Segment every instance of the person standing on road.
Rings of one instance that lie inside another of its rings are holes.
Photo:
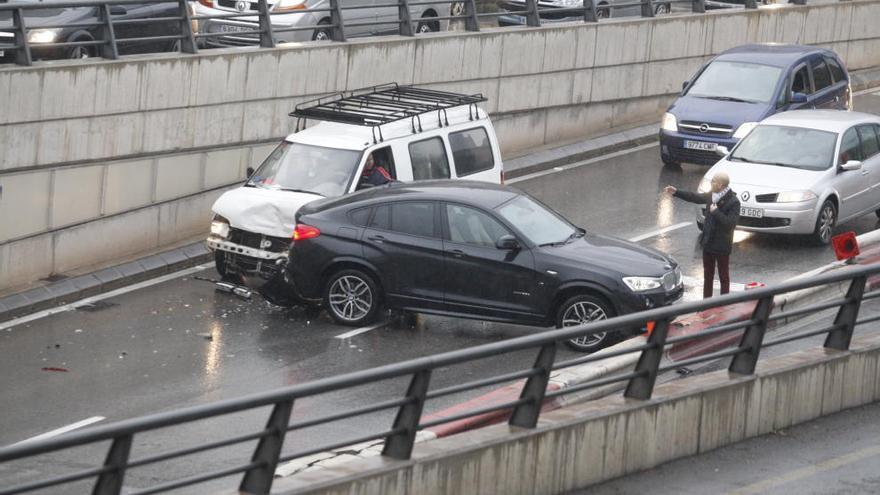
[[[702,236],[699,240],[703,250],[703,264],[704,274],[703,297],[708,298],[712,296],[715,267],[717,263],[722,295],[730,292],[729,259],[732,250],[733,238],[733,233],[739,219],[740,203],[735,193],[729,187],[729,176],[723,172],[718,172],[711,178],[711,191],[703,194],[680,190],[670,185],[665,187],[665,192],[686,201],[699,204],[706,204]]]

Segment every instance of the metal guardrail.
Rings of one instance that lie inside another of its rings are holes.
[[[619,382],[626,382],[625,396],[633,399],[650,400],[658,372],[732,356],[729,371],[746,376],[754,373],[761,349],[826,333],[825,348],[848,350],[855,326],[880,321],[880,316],[857,319],[862,301],[880,297],[880,290],[864,293],[868,277],[880,274],[880,265],[848,268],[808,280],[796,281],[700,301],[680,304],[578,326],[546,332],[360,371],[253,395],[120,422],[71,433],[51,439],[37,440],[0,449],[0,464],[100,442],[111,441],[104,465],[53,478],[0,489],[2,495],[17,494],[94,478],[94,495],[120,495],[125,474],[139,467],[256,440],[256,447],[248,461],[227,469],[125,493],[142,495],[163,492],[237,474],[242,476],[238,490],[248,493],[269,493],[278,463],[370,440],[385,439],[382,455],[396,459],[410,459],[418,430],[499,410],[511,411],[509,424],[525,428],[535,428],[545,399]],[[222,440],[131,460],[130,452],[136,435],[166,427],[222,416],[266,406],[273,408],[264,429]],[[289,422],[296,400],[399,377],[409,377],[409,385],[398,399],[382,401],[323,417]],[[397,414],[389,429],[288,454],[281,453],[287,433],[381,411],[396,409]],[[427,422],[420,421],[426,400],[521,379],[527,379],[517,400]],[[434,390],[430,389],[432,373],[437,369],[525,350],[537,351],[534,364],[526,369]],[[644,345],[601,355],[592,355],[556,362],[557,344],[577,336],[643,326],[650,320],[656,325]],[[551,371],[637,352],[642,353],[633,371],[546,393]],[[697,334],[667,338],[669,325],[676,317],[726,305],[757,301],[751,317],[745,321],[725,324]],[[671,367],[659,366],[666,345],[744,329],[738,346],[680,362]],[[770,315],[775,295],[849,281],[847,296],[808,308]],[[838,309],[832,325],[767,341],[763,340],[769,321],[834,309]]]
[[[404,36],[416,36],[414,25],[444,21],[461,20],[466,31],[480,31],[480,19],[514,15],[524,16],[526,26],[541,26],[544,22],[544,15],[557,18],[561,15],[580,17],[586,22],[597,22],[615,8],[641,7],[641,17],[654,17],[657,7],[675,4],[690,4],[694,13],[706,12],[706,0],[638,0],[610,5],[599,5],[599,0],[584,0],[583,6],[567,8],[551,7],[537,0],[521,0],[524,10],[482,13],[478,12],[475,0],[400,0],[366,6],[342,6],[339,0],[328,0],[329,7],[296,9],[297,14],[329,13],[329,23],[313,26],[273,27],[272,16],[287,15],[291,12],[276,12],[267,0],[256,0],[257,12],[194,15],[190,5],[193,0],[114,0],[96,1],[20,2],[0,3],[0,17],[11,14],[11,26],[0,26],[0,50],[14,53],[15,64],[29,66],[33,62],[33,49],[86,47],[92,49],[95,55],[108,59],[116,59],[120,57],[119,44],[162,41],[179,42],[179,50],[184,53],[194,54],[198,52],[199,39],[228,36],[253,36],[254,45],[267,48],[276,46],[275,34],[284,32],[328,30],[332,41],[347,41],[346,28],[383,25],[392,26],[396,24],[398,34]],[[94,8],[94,21],[73,24],[28,26],[27,13],[40,10],[65,8]],[[176,4],[176,15],[115,20],[117,8],[145,4]],[[34,30],[69,28],[74,26],[87,31],[92,39],[66,40],[48,43],[29,42],[29,33]],[[212,19],[245,19],[257,19],[253,29],[234,32],[198,32],[193,26],[200,21]],[[116,36],[116,27],[124,25],[143,25],[155,23],[172,23],[177,26],[175,34],[121,38]],[[399,11],[397,21],[366,21],[346,24],[343,20],[343,12],[366,8],[395,8]],[[426,5],[450,5],[450,11],[463,11],[463,15],[436,15],[412,19],[411,8]],[[744,8],[757,9],[758,0],[744,0]],[[806,4],[806,0],[789,0],[794,4]],[[1,42],[11,34],[12,42]]]

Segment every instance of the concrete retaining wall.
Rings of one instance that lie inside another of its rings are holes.
[[[32,68],[0,68],[0,290],[89,264],[93,258],[110,259],[129,254],[133,247],[124,242],[90,246],[92,257],[56,263],[64,251],[83,252],[61,233],[75,225],[93,222],[88,235],[104,240],[118,235],[106,218],[152,208],[241,181],[244,168],[266,154],[265,145],[291,132],[293,123],[287,114],[300,101],[328,93],[393,81],[455,91],[485,93],[505,153],[590,135],[609,128],[657,118],[685,79],[712,55],[731,47],[751,41],[798,42],[830,47],[842,55],[851,70],[880,65],[879,0],[842,3],[603,22],[538,28],[494,29],[476,33],[442,33],[412,38],[390,37],[341,43],[290,44],[274,49],[211,50],[195,56],[151,55],[116,61],[48,62]],[[157,242],[176,241],[207,225],[210,201],[191,213],[192,223],[179,223]],[[37,252],[41,259],[21,264]]]
[[[740,376],[721,371],[658,385],[651,400],[640,401],[611,397],[546,413],[534,430],[498,425],[416,445],[411,461],[397,461],[375,457],[359,459],[277,480],[272,493],[417,495],[455,493],[554,494],[582,488],[623,475],[649,469],[670,460],[690,456],[846,409],[880,400],[880,335],[855,337],[851,352],[812,349],[760,362],[755,376]]]

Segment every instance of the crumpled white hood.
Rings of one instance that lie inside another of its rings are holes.
[[[295,213],[305,204],[321,198],[321,196],[305,193],[266,189],[253,187],[240,187],[225,193],[217,199],[212,208],[213,212],[226,218],[232,227],[260,234],[278,237],[291,237],[295,226]]]

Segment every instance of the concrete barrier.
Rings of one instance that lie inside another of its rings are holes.
[[[583,137],[611,128],[657,118],[686,79],[709,57],[735,45],[759,41],[792,42],[821,45],[838,51],[852,71],[880,65],[880,25],[869,20],[880,18],[880,0],[860,0],[852,2],[642,19],[638,18],[535,28],[491,29],[476,33],[440,33],[412,38],[388,37],[341,43],[290,44],[271,49],[230,49],[206,51],[194,56],[163,55],[135,56],[116,61],[53,61],[26,68],[0,68],[0,243],[0,291],[55,274],[178,241],[208,225],[210,200],[193,206],[191,197],[215,194],[243,179],[245,166],[259,163],[270,145],[293,129],[287,114],[299,101],[328,93],[393,81],[456,91],[485,93],[505,153]],[[67,230],[87,231],[90,238],[113,239],[123,235],[117,227],[140,222],[146,232],[136,241],[76,244],[84,238]],[[161,211],[176,201],[189,201],[186,218],[166,227]]]
[[[834,351],[817,348],[759,362],[755,376],[743,376],[721,371],[658,385],[651,400],[641,401],[609,397],[543,414],[536,428],[531,430],[497,424],[460,435],[417,444],[410,461],[397,461],[379,457],[362,458],[277,480],[272,492],[287,494],[406,494],[411,495],[457,493],[550,494],[563,493],[657,466],[667,461],[701,453],[856,406],[880,400],[880,334],[855,336],[851,351]]]

